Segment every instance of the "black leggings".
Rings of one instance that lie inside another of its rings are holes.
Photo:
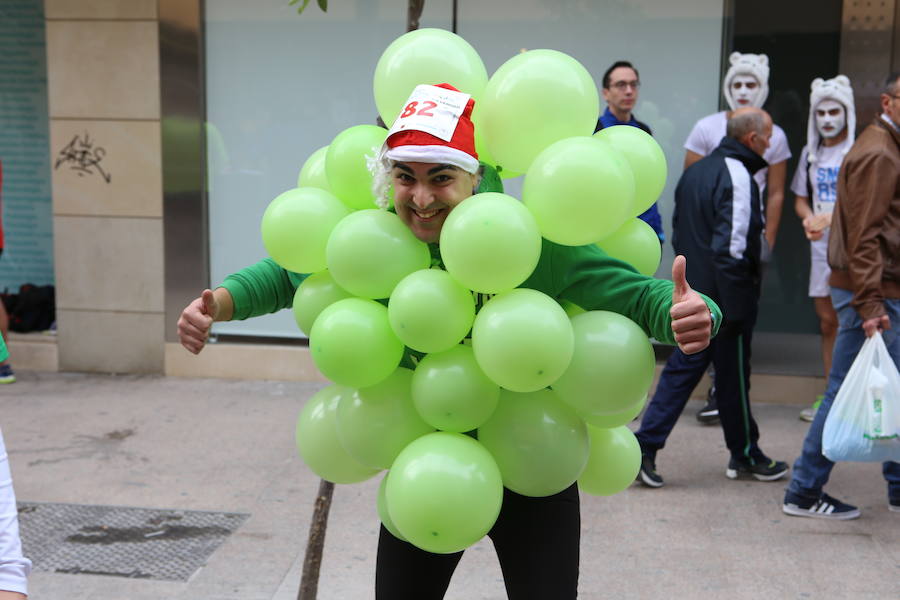
[[[502,571],[509,600],[547,599],[568,600],[576,598],[579,566],[580,514],[577,484],[557,494],[539,498],[522,496],[505,488],[502,507],[497,521],[488,534],[494,544]],[[397,539],[382,526],[380,533],[376,572],[376,600],[439,600],[443,598],[462,553],[446,554],[430,553]]]

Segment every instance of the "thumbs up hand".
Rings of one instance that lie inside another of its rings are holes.
[[[203,349],[209,336],[210,329],[220,310],[219,303],[211,290],[207,289],[202,292],[200,297],[192,301],[184,310],[178,322],[178,334],[182,345],[192,353],[197,354]]]
[[[709,308],[698,293],[691,289],[686,279],[686,258],[680,255],[675,258],[672,267],[672,278],[674,285],[670,315],[672,319],[671,324],[676,343],[685,354],[694,354],[706,348],[709,344],[712,332],[712,320]]]

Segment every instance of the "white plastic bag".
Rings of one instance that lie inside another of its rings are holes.
[[[876,334],[866,340],[848,372],[837,394],[825,422],[822,441],[823,454],[831,461],[850,461],[879,462],[889,460],[900,461],[900,374],[888,352],[880,333]]]

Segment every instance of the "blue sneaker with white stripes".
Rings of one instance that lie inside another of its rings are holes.
[[[786,492],[783,505],[783,513],[793,516],[817,518],[836,520],[848,520],[858,518],[861,511],[856,507],[842,502],[824,493],[817,499],[811,500],[790,492]]]

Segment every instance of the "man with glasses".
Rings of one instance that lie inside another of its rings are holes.
[[[888,77],[880,97],[882,114],[862,132],[844,159],[838,175],[838,201],[833,210],[827,260],[832,270],[829,279],[832,302],[838,317],[838,328],[825,395],[808,431],[784,497],[783,512],[789,515],[837,520],[855,519],[860,515],[859,509],[825,494],[823,489],[835,464],[822,454],[822,436],[825,422],[837,392],[867,337],[880,331],[894,364],[900,369],[900,336],[896,327],[900,320],[900,173],[900,71]],[[883,475],[888,485],[888,510],[900,513],[900,462],[885,461],[883,465]]]
[[[652,136],[651,128],[634,117],[633,110],[637,102],[641,83],[638,72],[630,62],[621,60],[612,64],[604,74],[602,94],[608,106],[598,120],[595,133],[604,128],[619,125],[636,126]],[[652,226],[662,244],[665,238],[660,215],[655,203],[638,217]]]

